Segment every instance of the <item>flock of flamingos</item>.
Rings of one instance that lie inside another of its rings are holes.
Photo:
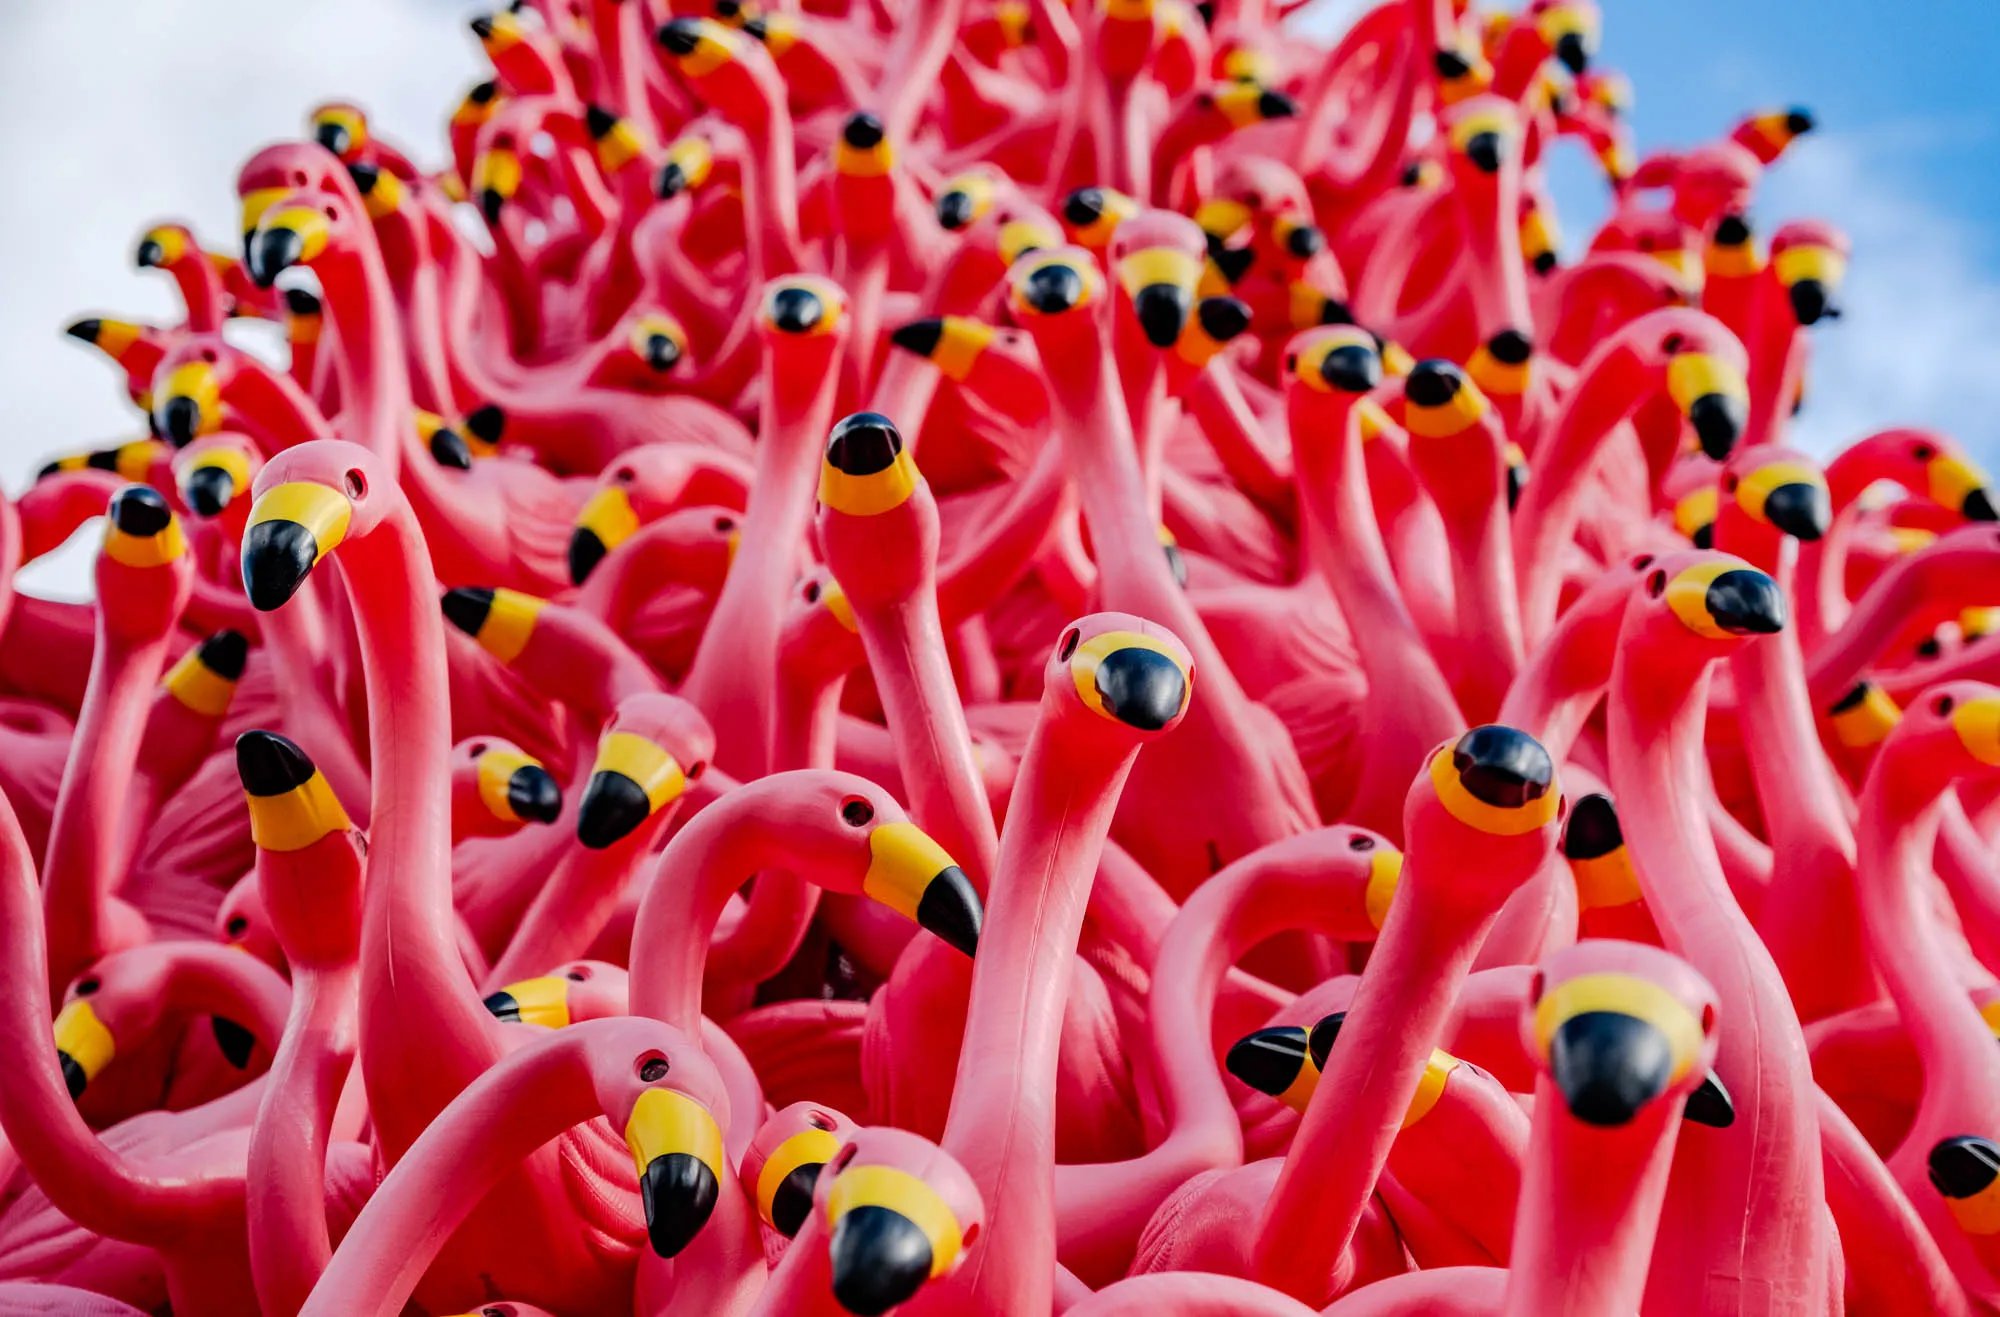
[[[0,1314],[1036,1317],[1560,1317],[1988,1313],[2000,1304],[2000,692],[2000,528],[1989,481],[1945,434],[1886,428],[1821,462],[1787,445],[1819,321],[1837,314],[1848,242],[1826,222],[1758,227],[1754,192],[1812,116],[1756,112],[1719,140],[1639,158],[1591,0],[1384,0],[1327,50],[1286,32],[1275,0],[523,0],[470,23],[494,73],[463,96],[432,169],[336,102],[240,168],[241,234],[150,227],[135,262],[175,281],[180,324],[81,318],[67,332],[111,360],[149,437],[52,461],[0,521]],[[1581,258],[1565,259],[1544,163],[1579,148],[1599,165],[1616,202]],[[13,572],[103,516],[91,605],[15,595]],[[221,334],[231,316],[281,323],[290,361],[277,368]]]

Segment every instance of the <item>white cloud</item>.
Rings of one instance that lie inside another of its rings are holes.
[[[0,432],[0,486],[17,493],[49,455],[135,436],[140,425],[107,361],[61,335],[62,326],[88,310],[161,321],[176,316],[179,306],[165,277],[133,270],[130,254],[142,228],[155,219],[184,218],[211,247],[232,243],[236,216],[233,179],[240,162],[266,142],[301,133],[306,110],[323,99],[348,98],[366,106],[379,129],[433,168],[445,156],[445,120],[464,87],[480,78],[483,59],[464,24],[476,7],[408,0],[345,0],[337,5],[282,5],[263,0],[209,0],[199,6],[124,0],[8,6],[8,34],[0,44],[0,158],[8,181],[0,194],[0,249],[8,263],[0,325],[0,388],[7,424]],[[91,539],[82,536],[66,553],[28,569],[20,583],[32,593],[80,599],[88,592]]]

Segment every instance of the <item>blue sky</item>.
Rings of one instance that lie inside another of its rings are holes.
[[[1821,453],[1889,424],[1927,424],[1955,434],[1993,467],[2000,467],[2000,102],[1990,63],[2000,46],[2000,4],[1992,0],[1920,0],[1898,5],[1845,0],[1599,0],[1604,12],[1603,62],[1627,72],[1637,94],[1634,121],[1641,149],[1691,145],[1725,133],[1748,110],[1800,104],[1816,112],[1821,131],[1797,144],[1762,184],[1755,217],[1765,233],[1787,218],[1810,215],[1841,225],[1855,244],[1841,319],[1815,329],[1815,360],[1795,436]],[[1605,211],[1605,188],[1579,153],[1561,153],[1551,170],[1567,243],[1580,248]],[[1359,3],[1324,0],[1305,20],[1309,28],[1340,30]]]

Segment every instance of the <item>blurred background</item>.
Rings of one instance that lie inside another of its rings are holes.
[[[343,0],[333,3],[0,0],[0,248],[6,268],[0,279],[0,488],[16,494],[50,455],[137,438],[140,431],[113,370],[98,354],[62,336],[62,326],[88,312],[155,321],[178,311],[168,279],[132,269],[132,246],[152,220],[182,218],[212,247],[229,244],[235,229],[234,170],[252,150],[276,137],[299,134],[309,107],[336,96],[365,104],[380,129],[432,169],[442,160],[445,116],[484,64],[464,21],[479,10],[458,0]],[[1992,466],[2000,459],[2000,214],[2000,98],[1987,65],[2000,43],[2000,5],[1990,0],[1929,0],[1901,7],[1847,0],[1606,0],[1602,61],[1631,76],[1640,151],[1716,138],[1748,110],[1799,104],[1815,111],[1821,131],[1797,144],[1762,187],[1757,222],[1762,233],[1791,216],[1815,215],[1843,226],[1855,245],[1840,318],[1819,328],[1799,438],[1823,450],[1890,423],[1931,425],[1954,433]],[[1551,166],[1567,248],[1581,250],[1607,207],[1596,168],[1567,145]],[[85,598],[95,527],[20,577],[29,594]],[[1364,7],[1355,0],[1321,0],[1295,18],[1301,31],[1331,39]]]

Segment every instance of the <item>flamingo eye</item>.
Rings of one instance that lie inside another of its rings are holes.
[[[349,496],[354,499],[364,498],[368,490],[365,474],[358,469],[350,469],[345,473],[344,480],[345,487]]]
[[[669,1072],[670,1066],[665,1057],[655,1054],[644,1060],[639,1066],[638,1075],[643,1082],[652,1083],[664,1078]]]
[[[865,826],[873,819],[875,811],[869,802],[858,797],[849,799],[841,806],[841,816],[848,825],[857,828]]]
[[[1927,444],[1917,444],[1912,451],[1912,456],[1916,461],[1927,462],[1936,456],[1935,448]]]
[[[1665,571],[1655,571],[1648,578],[1646,587],[1649,597],[1658,598],[1663,594],[1667,583],[1667,577]]]
[[[225,926],[225,932],[232,937],[240,937],[247,929],[247,919],[243,916],[239,915],[228,920]]]
[[[1065,634],[1059,646],[1057,657],[1059,661],[1067,661],[1075,651],[1080,641],[1080,633],[1074,628]]]
[[[1950,695],[1939,695],[1933,702],[1933,712],[1940,717],[1946,717],[1950,715],[1955,707],[1955,700]]]

